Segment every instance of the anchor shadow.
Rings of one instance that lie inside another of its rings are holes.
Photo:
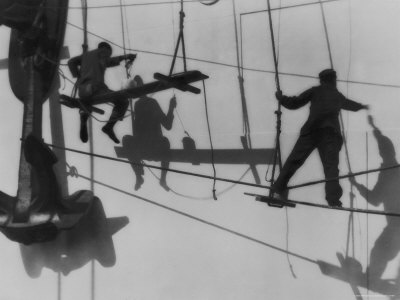
[[[82,267],[92,260],[96,260],[104,267],[111,267],[115,265],[116,261],[116,256],[112,236],[121,229],[127,225],[129,221],[127,217],[107,218],[100,200],[96,197],[93,198],[91,207],[85,216],[72,229],[61,231],[53,241],[29,245],[20,245],[21,254],[25,269],[28,275],[33,278],[39,277],[43,268],[46,267],[56,272],[60,272],[66,276],[72,271]]]

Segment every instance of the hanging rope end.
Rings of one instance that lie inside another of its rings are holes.
[[[218,199],[216,193],[216,189],[213,189],[213,198],[216,202]]]

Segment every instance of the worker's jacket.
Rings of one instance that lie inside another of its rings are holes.
[[[118,66],[120,62],[119,58],[107,57],[102,56],[101,49],[96,49],[87,52],[79,56],[73,57],[68,61],[68,65],[72,75],[79,78],[78,81],[78,85],[83,84],[91,84],[95,85],[104,84],[104,77],[106,68]]]
[[[333,128],[336,133],[340,135],[340,131],[339,114],[341,109],[353,111],[357,111],[365,107],[364,105],[348,99],[342,94],[334,86],[322,84],[322,85],[310,88],[302,93],[298,96],[282,96],[280,102],[285,108],[292,109],[297,109],[305,105],[310,102],[310,113],[308,119],[301,129],[300,134],[302,135],[306,135],[311,133],[317,129],[324,128]]]

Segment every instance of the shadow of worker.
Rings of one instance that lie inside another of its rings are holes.
[[[387,224],[380,235],[375,242],[370,254],[370,262],[367,268],[367,272],[372,283],[380,280],[389,262],[395,258],[400,251],[400,218],[391,216],[386,216]],[[351,181],[368,203],[375,206],[382,204],[385,211],[396,212],[400,212],[400,168],[396,168],[380,172],[375,186],[370,190],[365,186],[355,181],[354,177]],[[371,116],[369,116],[368,120],[373,129],[373,133],[378,145],[380,155],[382,159],[381,168],[397,165],[396,154],[394,146],[391,140],[380,131],[375,125]]]
[[[138,190],[144,182],[144,170],[141,160],[161,160],[161,175],[159,181],[160,185],[168,192],[169,188],[166,182],[167,169],[169,168],[170,158],[170,145],[169,141],[162,133],[162,127],[169,131],[172,127],[174,117],[173,113],[176,106],[176,100],[174,96],[170,101],[168,112],[165,114],[156,100],[145,95],[139,98],[134,106],[133,135],[132,143],[134,147],[132,166],[136,176],[135,190]],[[135,76],[132,82],[132,86],[139,87],[143,85],[143,79],[139,76]]]

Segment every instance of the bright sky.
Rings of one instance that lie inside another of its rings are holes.
[[[139,191],[134,191],[134,173],[129,165],[95,158],[95,180],[126,192],[122,193],[100,185],[95,185],[95,194],[101,199],[108,217],[128,216],[131,222],[114,236],[117,261],[114,267],[105,268],[96,263],[93,276],[90,263],[59,279],[54,271],[45,268],[39,278],[32,279],[25,273],[18,245],[1,236],[0,279],[3,289],[0,299],[83,299],[197,300],[236,299],[356,299],[350,285],[322,274],[316,262],[320,260],[339,266],[336,252],[352,255],[366,268],[370,251],[386,223],[385,217],[354,214],[354,238],[348,235],[349,213],[298,206],[294,209],[274,209],[245,196],[244,192],[265,193],[263,189],[217,182],[218,201],[212,200],[212,181],[168,172],[167,180],[172,190],[165,192],[150,171],[145,168],[145,183]],[[238,82],[237,57],[243,60],[246,98],[253,148],[270,148],[274,147],[276,103],[273,60],[267,13],[241,14],[266,9],[267,0],[221,0],[216,5],[208,6],[192,2],[185,3],[185,39],[189,70],[197,69],[210,76],[206,83],[207,105],[214,149],[242,149],[240,138],[243,134],[242,109]],[[350,98],[370,105],[377,127],[398,147],[400,68],[399,1],[390,0],[339,0],[324,4],[333,63],[340,80],[360,83],[339,83],[339,89]],[[330,66],[328,51],[320,5],[315,4],[278,10],[272,13],[278,49],[281,86],[285,94],[294,95],[318,83],[315,78],[319,71]],[[155,72],[168,73],[179,28],[179,3],[135,6],[145,0],[125,0],[125,46],[138,54],[131,75],[140,74],[146,82],[151,81]],[[0,116],[4,125],[0,128],[0,162],[1,190],[15,196],[17,188],[22,106],[10,91],[7,70],[0,70],[0,83],[4,103]],[[205,110],[204,93],[196,95],[170,90],[152,95],[166,112],[170,97],[176,94],[182,126],[176,114],[172,130],[164,133],[174,149],[181,149],[185,129],[192,136],[198,149],[210,149]],[[379,167],[381,162],[376,141],[367,122],[367,114],[363,111],[356,113],[343,113],[352,170],[357,171]],[[91,8],[88,15],[89,45],[92,50],[102,38],[112,43],[115,55],[123,54],[122,45],[121,14],[118,0],[87,1],[89,6],[117,5],[117,7]],[[65,42],[72,57],[80,54],[83,38],[81,9],[79,0],[71,0]],[[282,154],[284,161],[296,140],[299,129],[307,116],[307,107],[296,111],[283,110]],[[86,151],[90,149],[79,141],[79,120],[77,111],[62,107],[66,147]],[[292,180],[292,184],[323,178],[323,173],[318,156],[315,152]],[[94,153],[115,157],[114,144],[100,131],[106,117],[100,116],[94,123]],[[255,182],[246,165],[216,165],[218,177]],[[325,205],[323,185],[291,191],[290,198]],[[67,152],[67,163],[76,167],[81,175],[89,176],[89,157]],[[107,72],[107,83],[111,89],[120,89],[126,79],[122,65]],[[171,163],[170,167],[191,172],[212,175],[212,166]],[[48,101],[43,108],[43,129],[45,142],[51,142]],[[8,56],[9,29],[1,27],[0,59]],[[115,128],[119,137],[132,134],[132,120],[128,117]],[[276,8],[315,2],[303,0],[271,0],[271,7]],[[89,188],[89,181],[69,177],[69,192]],[[387,267],[383,278],[397,278],[398,260],[397,256]],[[357,178],[371,189],[377,181],[377,174]],[[345,206],[350,206],[349,181],[341,181],[345,191],[342,200]],[[355,206],[367,209],[367,202],[355,190]],[[60,93],[69,94],[73,85],[62,79]],[[341,173],[348,173],[344,149],[341,154]],[[258,171],[263,183],[268,166],[258,165]],[[236,7],[238,41],[236,45],[233,3]],[[182,71],[182,61],[177,60],[176,71]],[[72,78],[67,68],[62,66],[65,77]],[[289,266],[289,260],[293,267],[294,277]]]

